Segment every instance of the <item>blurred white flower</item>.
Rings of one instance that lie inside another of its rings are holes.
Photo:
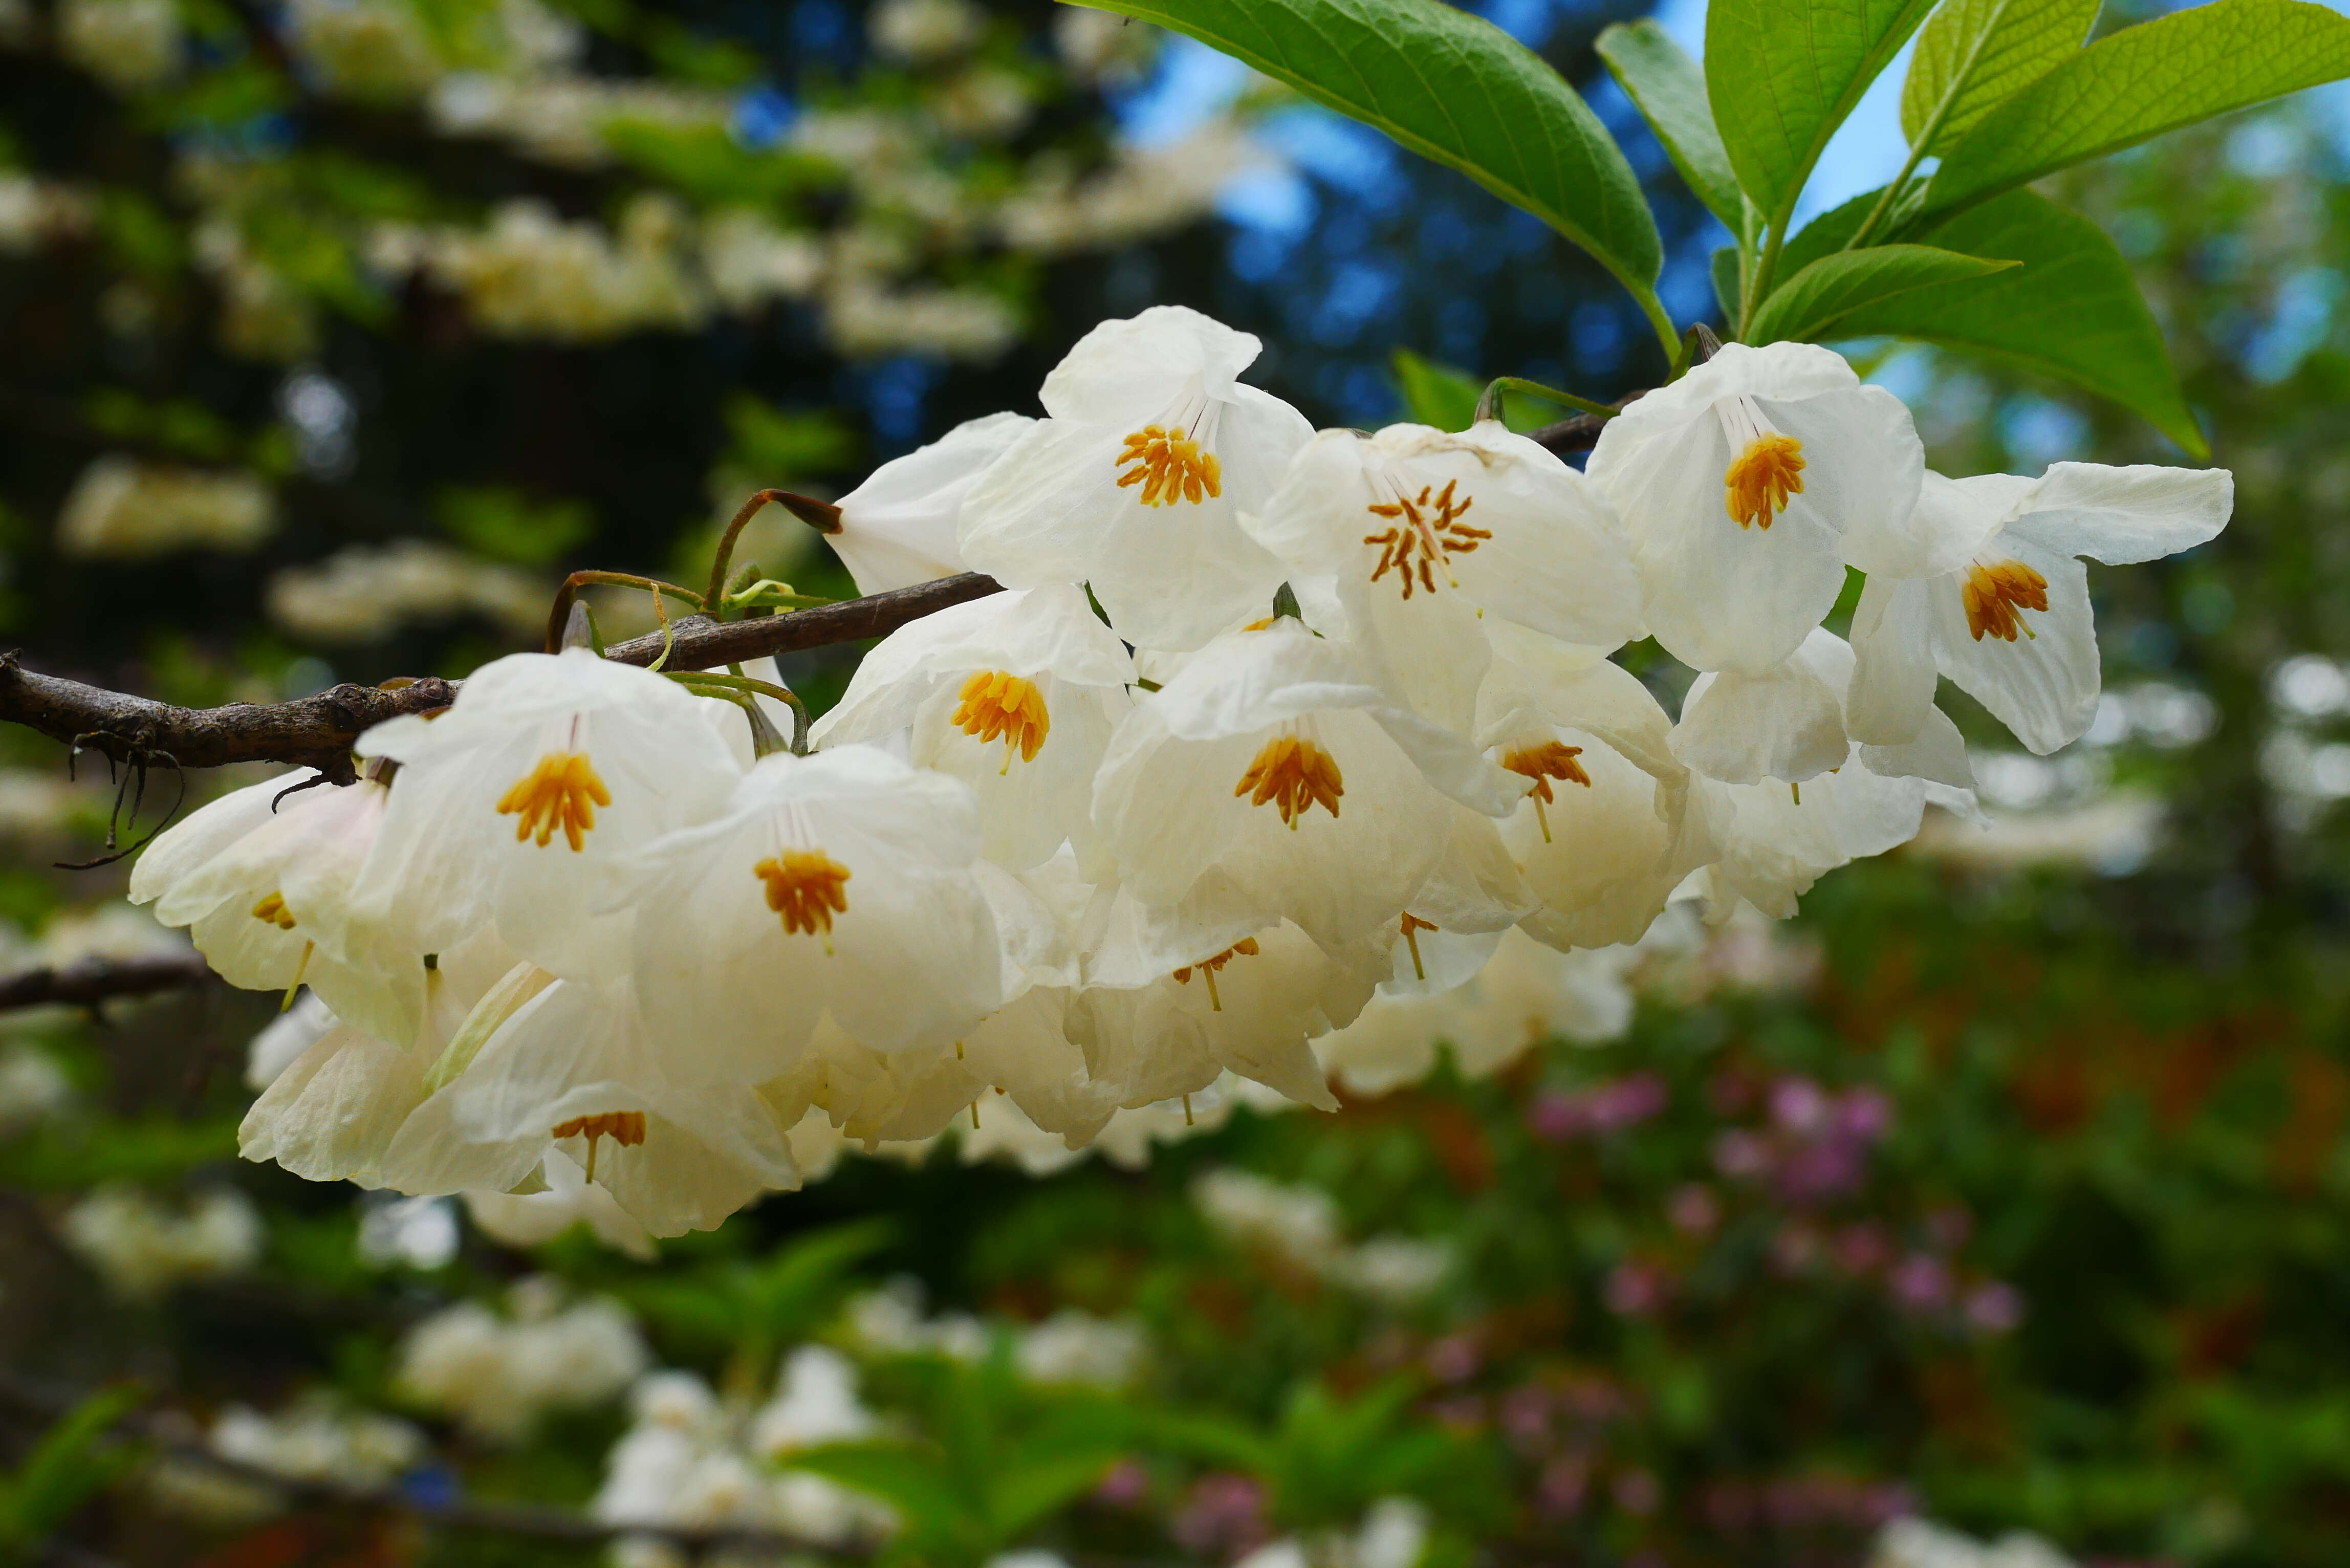
[[[396,1381],[406,1396],[430,1407],[448,1412],[478,1437],[499,1442],[518,1442],[550,1411],[591,1407],[615,1397],[645,1370],[650,1356],[628,1313],[616,1302],[599,1297],[567,1303],[559,1282],[540,1276],[519,1282],[509,1293],[507,1315],[503,1317],[475,1301],[457,1303],[411,1329],[400,1346]]]
[[[1099,1319],[1075,1308],[1064,1308],[1041,1323],[1019,1330],[1014,1345],[1015,1361],[1023,1376],[1033,1382],[1050,1385],[1080,1385],[1107,1389],[1118,1389],[1133,1382],[1148,1348],[1142,1328],[1129,1321]]]
[[[0,1049],[0,1137],[14,1135],[57,1116],[72,1102],[72,1083],[49,1053],[31,1044],[17,1044]]]
[[[2037,1536],[2013,1532],[1995,1543],[1981,1542],[1954,1530],[1920,1519],[1905,1517],[1885,1525],[1874,1542],[1866,1568],[2074,1568],[2074,1561]]]
[[[449,545],[407,538],[379,546],[351,545],[315,564],[283,568],[271,577],[264,598],[272,622],[298,639],[329,645],[379,641],[412,625],[477,616],[510,636],[524,637],[543,628],[549,589],[536,573],[478,558]]]
[[[276,521],[273,494],[258,478],[241,471],[201,471],[109,455],[94,461],[83,472],[67,499],[57,528],[57,546],[66,556],[88,559],[141,560],[192,548],[238,553],[253,548],[273,534]]]
[[[186,50],[185,29],[175,0],[62,0],[55,20],[59,50],[68,59],[91,72],[115,91],[127,93],[159,85],[180,70]]]
[[[65,1215],[60,1231],[65,1241],[118,1295],[135,1300],[151,1299],[178,1282],[239,1272],[259,1259],[265,1237],[261,1218],[250,1200],[234,1189],[214,1189],[199,1195],[180,1210],[166,1206],[132,1186],[109,1182],[79,1199]]]

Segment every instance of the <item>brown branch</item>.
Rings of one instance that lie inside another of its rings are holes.
[[[912,621],[951,606],[1002,591],[993,578],[975,574],[964,574],[887,592],[778,615],[719,623],[702,616],[682,617],[673,623],[675,649],[665,667],[674,670],[707,669],[772,655],[884,636]],[[608,647],[607,658],[635,665],[648,665],[660,655],[664,640],[659,632]]]
[[[275,763],[316,767],[340,784],[353,779],[349,750],[362,731],[391,718],[445,706],[455,699],[455,686],[434,677],[389,690],[347,684],[294,701],[191,710],[26,670],[12,652],[0,655],[0,720],[23,724],[62,742],[137,766],[197,768],[244,763]],[[1000,589],[989,576],[967,574],[840,603],[722,624],[696,615],[676,621],[671,669],[695,670],[885,635],[917,618]],[[610,647],[608,657],[632,665],[648,665],[660,656],[664,639],[655,633]]]
[[[120,958],[91,957],[61,966],[34,968],[0,975],[0,1012],[52,1004],[94,1006],[108,1000],[140,996],[206,985],[217,978],[199,952],[189,951]]]
[[[435,677],[389,690],[344,683],[313,696],[277,704],[242,703],[204,710],[181,708],[25,670],[13,651],[0,655],[0,719],[19,723],[79,750],[95,751],[117,762],[144,766],[213,767],[242,763],[272,762],[316,767],[340,783],[353,777],[348,749],[361,731],[391,718],[445,706],[454,699],[454,688]]]
[[[1586,413],[1576,415],[1527,432],[1529,438],[1557,455],[1591,451],[1607,421],[1598,416]]]

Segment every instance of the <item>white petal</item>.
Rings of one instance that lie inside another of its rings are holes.
[[[1932,709],[1938,678],[1931,637],[1933,595],[1944,589],[1939,580],[1869,577],[1854,615],[1851,643],[1857,661],[1847,697],[1846,724],[1854,737],[1870,743],[1898,745],[1915,738]]]
[[[1925,470],[1916,509],[1906,514],[1862,511],[1846,527],[1846,559],[1872,577],[1910,578],[1939,576],[1962,565],[1999,526],[2035,482],[2000,473],[1956,480]]]
[[[2195,470],[2149,465],[2117,467],[2063,462],[2051,466],[2019,507],[2012,529],[2054,554],[2086,556],[2113,566],[2140,562],[2175,554],[2209,541],[2224,529],[2233,510],[2232,473],[2223,469]]]
[[[941,682],[958,684],[972,670],[1001,670],[1028,679],[1047,671],[1067,680],[1099,686],[1122,686],[1134,680],[1133,662],[1123,643],[1093,612],[1081,587],[1065,584],[993,595],[915,619],[886,638],[861,659],[841,701],[817,722],[811,733],[816,744],[868,740],[906,726]]]
[[[1084,336],[1046,379],[1039,396],[1047,412],[1056,419],[1138,424],[1159,413],[1188,378],[1198,376],[1209,395],[1221,396],[1262,351],[1261,340],[1184,306],[1164,306],[1149,307],[1132,318],[1105,320]]]
[[[864,482],[839,501],[841,527],[827,540],[852,574],[860,594],[870,595],[966,571],[955,540],[962,501],[986,468],[1036,421],[1006,411],[960,424],[938,441],[876,469]]]
[[[1862,745],[1857,753],[1869,772],[1887,778],[1917,777],[1970,792],[1976,786],[1967,747],[1955,724],[1938,708],[1930,707],[1914,739],[1898,746]]]
[[[1671,741],[1674,753],[1683,763],[1712,778],[1733,784],[1755,784],[1767,777],[1799,783],[1843,763],[1849,749],[1843,724],[1841,695],[1811,663],[1798,657],[1760,675],[1734,671],[1701,677],[1692,688]]]

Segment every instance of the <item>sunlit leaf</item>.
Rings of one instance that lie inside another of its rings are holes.
[[[1961,210],[2062,168],[2137,144],[2165,131],[2350,75],[2350,19],[2305,0],[2214,0],[2210,3],[2119,31],[2073,56],[1988,113],[1971,131],[1950,146],[1927,192],[1927,214]]]
[[[2101,0],[1946,0],[1920,29],[1903,89],[1900,125],[1914,148],[1925,137],[1924,152],[1936,155],[1951,145],[1998,105],[2080,49],[2099,10]]]
[[[1782,339],[1805,340],[1816,337],[1858,309],[1901,294],[1981,276],[2018,265],[1931,246],[1902,244],[1834,253],[1808,265],[1775,290],[1756,313],[1744,336],[1756,345]]]
[[[1608,26],[1598,37],[1596,50],[1656,134],[1690,188],[1735,234],[1742,229],[1745,202],[1709,105],[1704,71],[1661,26],[1650,18]]]

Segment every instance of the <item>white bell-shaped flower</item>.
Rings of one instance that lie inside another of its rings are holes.
[[[1586,470],[1623,517],[1640,578],[1646,622],[1661,646],[1700,670],[1765,670],[1784,660],[1835,604],[1845,581],[1845,535],[1864,523],[1899,533],[1916,506],[1924,457],[1909,412],[1892,393],[1862,384],[1839,355],[1816,346],[1780,341],[1760,348],[1731,344],[1677,381],[1639,397],[1606,423]]]
[[[639,1261],[650,1262],[657,1255],[650,1236],[602,1186],[588,1181],[582,1167],[558,1147],[546,1152],[535,1180],[527,1179],[511,1192],[473,1189],[462,1194],[469,1218],[477,1229],[505,1246],[519,1248],[536,1247],[585,1224],[600,1243]]]
[[[382,1160],[385,1184],[414,1194],[452,1194],[473,1189],[508,1191],[527,1183],[553,1151],[565,1155],[654,1238],[712,1228],[764,1190],[796,1188],[800,1178],[775,1113],[754,1089],[734,1084],[679,1084],[667,1070],[685,1037],[665,1027],[655,1036],[624,984],[599,986],[566,980],[548,984],[507,1017],[473,1056],[404,1121]]]
[[[1700,675],[1684,700],[1681,719],[1669,738],[1673,753],[1698,774],[1723,783],[1748,784],[1776,779],[1796,786],[1843,766],[1853,750],[1846,722],[1846,694],[1853,685],[1856,660],[1852,646],[1824,628],[1814,628],[1796,653],[1782,665],[1758,675],[1734,671]],[[1930,706],[1908,740],[1898,746],[1863,745],[1860,752],[1866,767],[1881,777],[1923,777],[1960,790],[1975,785],[1963,739],[1947,716]]]
[[[572,649],[559,655],[515,654],[486,665],[464,681],[455,704],[437,720],[395,720],[361,736],[359,751],[400,763],[383,823],[352,898],[356,911],[437,950],[491,922],[517,952],[556,973],[608,976],[623,961],[629,914],[604,908],[620,866],[654,838],[710,816],[724,801],[741,770],[700,700],[660,676]]]
[[[1385,984],[1353,1023],[1314,1040],[1314,1051],[1325,1067],[1350,1094],[1377,1096],[1421,1081],[1434,1069],[1439,1044],[1448,1045],[1463,1077],[1487,1077],[1555,1035],[1586,1045],[1619,1037],[1629,1025],[1634,999],[1624,979],[1633,950],[1625,947],[1561,952],[1519,929],[1502,935],[1485,965],[1450,988],[1434,991],[1399,989]]]
[[[993,916],[972,866],[980,847],[977,812],[970,789],[942,774],[911,767],[874,746],[848,745],[803,757],[780,753],[761,760],[712,819],[647,846],[621,901],[636,912],[629,966],[647,1015],[685,1045],[672,1061],[672,1075],[761,1082],[789,1070],[827,1011],[851,1038],[882,1053],[951,1044],[1001,1002],[1003,970]]]
[[[1573,643],[1612,649],[1641,632],[1638,585],[1614,508],[1590,482],[1538,444],[1490,420],[1456,435],[1417,424],[1395,424],[1367,438],[1347,431],[1323,431],[1294,459],[1278,491],[1261,511],[1243,514],[1243,526],[1283,562],[1313,625],[1354,642],[1421,717],[1466,732],[1471,721],[1475,691],[1488,664],[1482,618],[1498,616]]]
[[[1349,649],[1286,618],[1218,639],[1132,711],[1115,734],[1096,784],[1095,816],[1126,890],[1144,905],[1189,908],[1196,934],[1212,948],[1285,918],[1325,944],[1343,944],[1391,928],[1452,846],[1451,799],[1496,817],[1509,811],[1523,786],[1481,757],[1468,742],[1399,707]]]
[[[1003,411],[958,425],[938,441],[877,468],[863,483],[837,502],[837,529],[826,536],[855,580],[859,594],[871,595],[968,571],[957,545],[957,528],[964,499],[984,471],[1037,422],[1025,416]]]
[[[1852,640],[1859,660],[1850,696],[1852,728],[1862,739],[1891,744],[1911,742],[1929,722],[1938,673],[1947,675],[2010,728],[2026,747],[2043,755],[2078,738],[2095,716],[2101,670],[2083,556],[2115,565],[2155,559],[2204,544],[2223,530],[2232,512],[2233,482],[2227,470],[2055,463],[2037,481],[2004,474],[1954,480],[1929,474],[1918,520],[1931,528],[1929,543],[1898,564],[1916,568],[1914,575],[1871,574],[1855,616]]]
[[[387,1185],[384,1162],[391,1143],[409,1116],[512,1014],[552,980],[536,966],[517,962],[493,933],[484,932],[436,959],[423,977],[421,1018],[411,1036],[388,1040],[350,1023],[338,1023],[276,1074],[248,1111],[239,1129],[239,1154],[255,1162],[272,1162],[311,1181],[348,1179],[367,1188]]]
[[[1308,1041],[1357,1015],[1388,967],[1383,942],[1359,942],[1332,952],[1294,924],[1283,921],[1167,971],[1121,974],[1107,952],[1096,971],[1106,983],[1089,985],[1071,996],[1066,1025],[1069,1036],[1082,1047],[1091,1080],[1120,1106],[1138,1107],[1201,1091],[1226,1070],[1267,1085],[1293,1101],[1324,1109],[1336,1108]]]
[[[959,540],[964,560],[1011,587],[1087,582],[1123,638],[1142,647],[1194,649],[1269,600],[1282,576],[1277,562],[1242,530],[1238,515],[1268,501],[1291,458],[1313,434],[1307,421],[1282,400],[1236,379],[1261,350],[1261,341],[1181,306],[1156,306],[1130,319],[1106,321],[1084,337],[1048,377],[1040,395],[1050,418],[1023,435],[983,477],[964,501]]]
[[[1539,907],[1520,922],[1528,934],[1556,949],[1602,947],[1638,940],[1687,874],[1703,863],[1712,848],[1702,810],[1695,809],[1688,768],[1670,753],[1670,721],[1643,683],[1617,664],[1530,632],[1501,627],[1495,630],[1496,665],[1481,698],[1479,736],[1495,760],[1528,787],[1501,832]]]
[[[129,896],[134,904],[153,901],[160,922],[186,928],[216,972],[238,987],[286,992],[307,982],[339,1018],[388,1040],[407,1043],[419,1027],[426,975],[421,941],[402,941],[395,929],[353,919],[352,886],[377,837],[390,792],[373,778],[338,788],[307,771],[246,787],[210,804],[157,838],[133,868]]]
[[[1717,849],[1708,870],[1711,896],[1709,919],[1726,919],[1741,898],[1773,918],[1787,919],[1796,913],[1797,900],[1824,873],[1856,859],[1881,854],[1915,837],[1929,803],[1973,820],[1978,816],[1973,792],[1915,776],[1888,777],[1873,772],[1864,758],[1867,749],[1856,744],[1846,765],[1797,786],[1773,780],[1752,785],[1729,785],[1699,777],[1694,788],[1704,797]]]
[[[991,596],[915,620],[887,638],[863,659],[841,701],[813,730],[817,746],[876,740],[905,729],[912,763],[962,779],[978,802],[984,855],[1013,871],[1043,864],[1072,836],[1089,844],[1091,784],[1117,721],[1127,711],[1135,669],[1123,643],[1095,615],[1081,588],[1064,585]]]

